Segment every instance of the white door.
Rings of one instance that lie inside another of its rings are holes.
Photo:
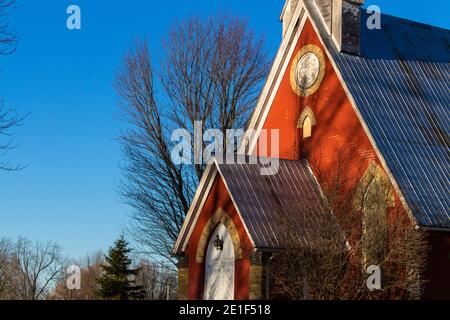
[[[205,300],[234,300],[234,284],[235,262],[235,258],[233,245],[231,237],[226,228],[222,223],[216,230],[212,236],[208,245],[205,263],[205,289],[204,296]],[[214,242],[217,238],[217,234],[223,242],[223,250],[215,249]]]

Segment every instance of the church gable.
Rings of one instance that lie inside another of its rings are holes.
[[[320,144],[324,149],[319,156],[331,166],[333,160],[330,156],[344,143],[359,142],[355,150],[359,158],[363,157],[369,161],[376,160],[376,154],[366,131],[362,125],[349,98],[345,86],[336,70],[334,62],[330,58],[328,50],[317,31],[316,22],[312,20],[305,2],[300,1],[295,8],[287,6],[291,10],[289,18],[284,11],[284,23],[288,22],[284,32],[283,41],[267,83],[257,107],[253,115],[250,127],[260,133],[262,129],[270,130],[275,129],[279,130],[279,158],[295,160],[305,158],[310,146]],[[265,150],[258,150],[256,139],[250,139],[246,147],[251,154],[261,156],[272,156]],[[308,75],[303,79],[298,78],[303,74]]]
[[[263,124],[263,129],[280,129],[280,158],[295,160],[303,158],[302,153],[305,146],[304,141],[309,145],[321,145],[323,155],[315,154],[327,160],[332,161],[328,154],[336,151],[329,148],[338,148],[340,143],[353,141],[358,142],[358,152],[371,160],[375,159],[375,154],[354,110],[327,54],[325,49],[310,20],[306,19],[298,40],[294,48],[293,53]],[[309,54],[317,54],[319,66],[317,71],[312,70],[313,76],[318,73],[317,78],[306,90],[299,88],[295,79],[295,74],[301,59]],[[303,126],[307,113],[311,126],[311,134],[304,138]],[[266,154],[257,153],[261,156],[265,156]]]
[[[317,32],[310,18],[306,17],[303,24],[299,25],[298,40],[292,43],[291,55],[284,73],[280,79],[272,104],[267,108],[266,117],[262,118],[260,126],[267,130],[276,129],[280,130],[279,147],[280,158],[295,160],[307,159],[316,175],[323,177],[333,177],[334,169],[338,166],[338,162],[344,162],[348,168],[347,188],[350,189],[359,180],[361,174],[370,163],[375,162],[382,166],[362,124],[358,117],[325,46]],[[304,84],[296,78],[296,73],[302,63],[302,58],[312,54],[316,55],[318,59],[305,62],[313,65],[312,70],[305,72],[313,76],[312,80],[306,79]],[[267,156],[255,147],[253,154],[260,156]],[[339,152],[345,150],[345,159],[338,158]]]
[[[230,238],[231,250],[234,254],[233,261],[233,273],[234,275],[233,286],[235,294],[231,299],[249,299],[248,282],[248,275],[250,267],[249,257],[253,249],[252,243],[249,237],[245,227],[221,177],[217,174],[207,196],[204,205],[197,214],[195,221],[187,232],[187,237],[185,242],[180,247],[179,254],[185,257],[184,265],[179,270],[186,270],[187,275],[183,277],[181,287],[184,289],[181,296],[187,299],[203,299],[207,282],[205,271],[205,267],[208,262],[208,252],[209,244],[215,241],[212,237],[219,228],[224,227],[226,235]],[[225,238],[222,234],[219,239],[223,240]]]

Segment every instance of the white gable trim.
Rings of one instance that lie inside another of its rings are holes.
[[[176,255],[181,253],[185,251],[188,241],[192,233],[194,227],[197,222],[199,214],[202,210],[217,175],[217,169],[215,165],[208,165],[203,175],[195,194],[191,204],[176,242],[172,251],[172,254]],[[191,225],[189,222],[192,218],[194,219]],[[188,236],[185,237],[186,231]]]

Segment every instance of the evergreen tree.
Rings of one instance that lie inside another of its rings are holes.
[[[102,266],[103,272],[98,281],[99,287],[98,294],[100,298],[110,300],[138,300],[143,299],[144,295],[143,287],[135,285],[134,277],[139,273],[139,269],[132,269],[131,266],[132,262],[128,255],[132,251],[129,248],[127,243],[122,235],[119,239],[115,241],[114,246],[109,248],[108,254],[105,257],[106,261],[106,265]]]

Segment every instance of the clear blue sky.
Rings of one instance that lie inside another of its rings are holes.
[[[210,0],[168,1],[130,0],[126,1],[86,0],[18,0],[22,6],[15,11],[11,21],[21,35],[18,50],[13,56],[0,58],[0,96],[4,97],[8,105],[13,106],[23,113],[33,111],[17,132],[16,139],[22,145],[8,156],[10,160],[29,165],[24,171],[10,173],[0,172],[0,235],[13,238],[22,235],[34,240],[53,240],[59,242],[70,256],[78,257],[99,249],[105,250],[120,233],[130,211],[117,197],[117,187],[119,180],[120,148],[115,138],[124,124],[115,117],[117,98],[112,87],[113,78],[125,52],[138,38],[147,37],[153,56],[158,57],[162,38],[174,21],[192,15],[204,16],[219,10],[247,18],[255,32],[265,36],[269,53],[273,57],[280,42],[281,28],[278,19],[284,0]],[[443,27],[449,28],[450,1],[429,2],[406,0],[374,0],[367,3],[380,5],[383,12]],[[66,8],[71,4],[80,5],[82,12],[82,31],[68,31],[66,27]]]

